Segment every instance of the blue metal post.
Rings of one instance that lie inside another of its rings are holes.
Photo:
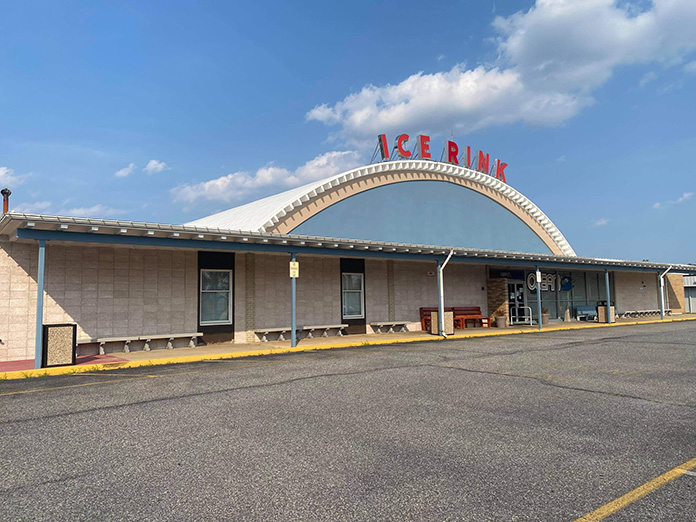
[[[605,283],[606,287],[607,317],[607,323],[612,323],[611,312],[611,303],[610,286],[610,282],[609,273],[608,269],[605,269]]]
[[[292,277],[291,280],[291,330],[292,328],[291,337],[291,346],[296,348],[297,344],[296,314],[296,278]],[[292,252],[291,255],[291,261],[296,263],[296,253]]]
[[[443,287],[442,262],[439,258],[437,261],[437,275],[438,297],[438,331],[440,336],[444,336],[444,310]]]
[[[41,238],[39,241],[38,261],[37,284],[36,326],[35,343],[35,369],[40,369],[42,365],[43,339],[43,310],[45,259],[46,240]]]
[[[542,312],[541,289],[541,274],[539,266],[536,266],[536,289],[537,297],[538,319],[538,328],[541,329],[542,327]]]

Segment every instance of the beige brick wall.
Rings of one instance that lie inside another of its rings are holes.
[[[622,271],[616,271],[614,274],[614,282],[615,300],[617,311],[624,312],[628,310],[655,310],[659,309],[659,302],[657,280],[657,274],[648,272],[642,273],[634,273]]]
[[[341,316],[340,305],[340,261],[338,257],[316,257],[298,256],[300,267],[300,276],[297,281],[297,325],[318,324],[333,324],[340,323]],[[289,276],[290,255],[264,255],[256,254],[255,259],[255,301],[256,307],[255,328],[289,326],[291,321],[291,284]]]
[[[685,307],[684,276],[676,274],[666,274],[665,279],[666,303],[673,312],[678,313],[684,313]]]
[[[36,280],[38,247],[33,245],[7,242],[0,242],[0,338],[2,342],[0,346],[0,360],[10,360],[33,359],[34,349],[36,306]]]
[[[367,328],[368,333],[372,333],[369,323],[374,322],[386,321],[390,320],[389,315],[389,293],[387,269],[388,260],[374,259],[367,259],[365,262],[365,305]]]
[[[73,322],[78,324],[78,338],[90,338],[197,331],[197,255],[195,251],[66,246],[47,243],[46,255],[44,310],[44,324]],[[2,242],[0,246],[0,339],[4,340],[0,348],[0,360],[34,359],[36,284],[38,246],[34,244]]]
[[[436,262],[411,262],[395,261],[394,265],[395,291],[395,315],[397,320],[408,320],[415,323],[420,321],[419,308],[427,306],[438,306],[436,273],[432,278],[428,272],[436,272]],[[467,265],[462,263],[450,262],[446,267],[444,273],[444,280],[445,306],[477,306],[481,308],[483,316],[488,314],[486,271],[485,266]]]

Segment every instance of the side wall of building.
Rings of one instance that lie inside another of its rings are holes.
[[[69,246],[48,243],[46,250],[46,261],[44,293],[44,324],[73,323],[78,324],[78,339],[94,339],[102,337],[176,333],[197,331],[197,259],[195,251]],[[38,245],[16,242],[2,242],[0,246],[0,338],[4,342],[0,346],[0,360],[33,359],[36,315],[36,281],[38,266]]]
[[[614,274],[614,285],[616,309],[619,312],[642,310],[655,310],[659,309],[659,302],[657,280],[657,276],[655,273],[643,272],[638,273],[634,272],[616,271]]]
[[[682,275],[676,274],[668,274],[665,278],[666,300],[665,306],[672,310],[675,313],[685,313],[685,301],[684,278]]]

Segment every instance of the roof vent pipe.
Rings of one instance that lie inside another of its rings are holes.
[[[7,188],[3,188],[0,192],[3,198],[3,214],[5,214],[9,212],[9,196],[11,195],[11,191]]]

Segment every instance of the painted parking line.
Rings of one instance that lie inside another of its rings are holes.
[[[598,522],[610,515],[636,501],[650,493],[664,486],[673,480],[686,474],[692,475],[691,469],[696,468],[696,457],[641,485],[628,493],[577,519],[573,522]]]

